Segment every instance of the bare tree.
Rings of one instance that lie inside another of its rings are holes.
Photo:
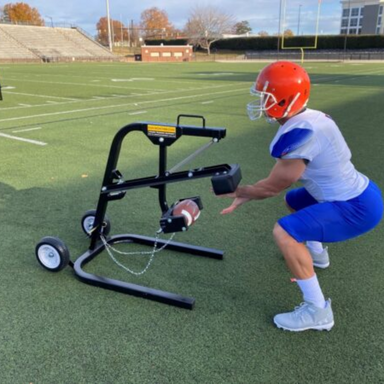
[[[185,28],[185,33],[188,37],[189,43],[207,50],[208,56],[210,53],[210,48],[213,43],[223,38],[223,34],[230,33],[234,27],[235,21],[232,15],[229,15],[216,8],[209,6],[196,6],[191,12]]]

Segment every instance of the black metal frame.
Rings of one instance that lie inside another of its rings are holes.
[[[103,223],[109,201],[121,199],[125,196],[127,190],[136,188],[149,187],[158,189],[159,202],[163,215],[169,214],[170,208],[167,203],[166,196],[166,184],[171,183],[224,174],[231,170],[231,166],[227,164],[213,166],[174,173],[170,174],[166,169],[167,165],[167,147],[171,145],[182,136],[193,136],[208,137],[218,141],[225,137],[226,132],[225,128],[213,128],[205,127],[205,121],[203,117],[203,127],[187,126],[180,126],[179,115],[177,125],[167,125],[160,123],[154,123],[142,122],[130,124],[120,129],[114,137],[111,147],[95,216],[94,229],[91,235],[90,247],[83,255],[79,257],[73,265],[74,271],[80,280],[89,284],[137,296],[188,309],[193,309],[195,298],[185,297],[175,294],[92,274],[86,272],[81,268],[103,251],[105,247],[100,238],[103,232]],[[155,176],[125,181],[122,175],[116,168],[123,140],[132,131],[142,131],[154,144],[159,146],[159,173]],[[222,260],[224,252],[219,250],[170,241],[165,248],[170,250]],[[123,234],[114,236],[108,238],[106,243],[111,244],[125,240],[149,246],[154,246],[156,239],[132,234]],[[159,248],[167,243],[159,238],[157,241]]]

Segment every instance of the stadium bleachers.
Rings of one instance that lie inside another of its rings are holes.
[[[51,61],[84,60],[114,60],[113,54],[76,28],[57,28],[34,26],[0,24],[0,60],[21,61]]]

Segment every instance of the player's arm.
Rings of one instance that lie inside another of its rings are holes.
[[[221,212],[223,214],[230,213],[241,205],[251,200],[259,200],[279,195],[283,191],[299,180],[305,170],[306,166],[305,160],[301,159],[278,159],[275,165],[272,169],[268,177],[259,181],[252,185],[239,186],[234,193],[223,196],[235,198],[232,204]]]
[[[278,159],[275,165],[272,169],[268,177],[259,181],[252,185],[240,186],[235,192],[235,197],[248,198],[258,200],[276,196],[299,180],[305,169],[306,165],[303,159]]]

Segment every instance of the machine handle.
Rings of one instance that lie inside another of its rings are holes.
[[[205,118],[203,116],[197,115],[180,114],[179,116],[178,114],[177,121],[177,126],[180,126],[180,118],[182,117],[193,118],[197,118],[202,119],[203,124],[202,128],[205,128],[206,126],[205,122]]]

